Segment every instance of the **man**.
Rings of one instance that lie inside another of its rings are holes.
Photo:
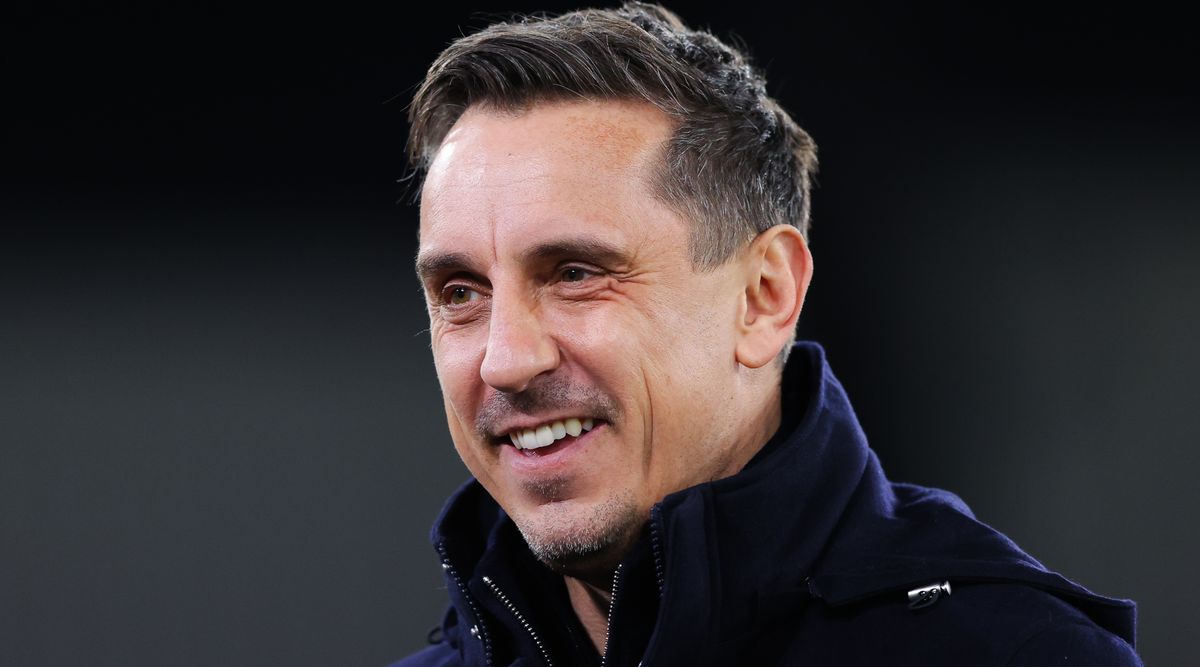
[[[400,665],[875,665],[1141,664],[1133,651],[1133,603],[1103,599],[1049,571],[978,521],[949,493],[887,482],[818,346],[791,342],[813,269],[806,238],[815,144],[764,91],[764,82],[739,53],[656,6],[632,5],[495,26],[454,42],[433,64],[411,107],[410,154],[423,176],[418,270],[428,302],[433,352],[454,446],[475,478],[450,499],[433,531],[452,603],[430,646]]]

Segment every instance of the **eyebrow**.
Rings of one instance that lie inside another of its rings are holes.
[[[629,262],[627,253],[621,250],[618,246],[591,236],[582,236],[545,242],[533,246],[521,252],[519,258],[524,263],[540,262],[567,257],[573,257],[605,265],[623,265]],[[419,254],[416,261],[416,273],[421,280],[427,281],[438,275],[447,273],[471,271],[474,264],[469,255],[461,253],[433,251],[427,254]]]
[[[434,276],[442,273],[467,270],[472,264],[466,254],[452,252],[435,252],[428,254],[419,254],[416,263],[416,272],[421,281],[427,281]]]
[[[551,241],[536,245],[522,252],[519,257],[525,262],[542,261],[566,257],[575,257],[601,264],[623,264],[628,262],[627,254],[615,245],[591,236],[583,236]]]

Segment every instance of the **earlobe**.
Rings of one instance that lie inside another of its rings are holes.
[[[789,225],[777,225],[759,234],[747,249],[745,259],[745,278],[744,309],[739,325],[739,338],[735,353],[739,363],[750,368],[759,368],[773,361],[782,349],[791,339],[802,308],[812,273],[812,259],[805,241],[798,229]]]

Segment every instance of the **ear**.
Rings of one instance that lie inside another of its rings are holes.
[[[743,259],[745,283],[744,312],[740,313],[736,359],[741,364],[750,368],[759,368],[774,360],[785,345],[791,341],[812,275],[812,259],[805,240],[797,228],[789,225],[776,225],[758,235],[746,250]]]

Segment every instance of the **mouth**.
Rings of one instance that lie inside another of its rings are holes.
[[[517,429],[509,433],[501,442],[510,442],[517,449],[529,455],[536,451],[555,445],[564,441],[570,442],[587,432],[592,430],[597,424],[593,418],[571,418],[550,421],[530,428]]]
[[[536,480],[542,485],[550,478],[560,483],[585,471],[588,467],[580,468],[581,461],[586,461],[588,452],[597,451],[595,439],[604,437],[610,425],[607,421],[598,418],[573,417],[549,420],[536,424],[525,422],[504,434],[494,438],[493,442],[499,449],[498,453],[509,474],[523,480]]]

